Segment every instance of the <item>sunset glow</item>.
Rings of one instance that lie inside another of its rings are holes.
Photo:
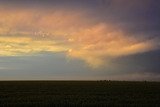
[[[25,2],[21,2],[15,1],[15,3],[6,2],[2,2],[0,5],[0,57],[16,57],[37,56],[42,53],[46,53],[55,54],[64,53],[66,60],[79,60],[90,69],[100,69],[110,65],[114,61],[119,58],[132,56],[140,54],[144,54],[148,52],[157,51],[160,49],[160,44],[159,31],[151,30],[150,25],[154,28],[154,23],[152,19],[143,20],[143,12],[149,12],[151,5],[151,1],[143,4],[140,2],[131,2],[128,7],[124,7],[121,2],[113,0],[111,4],[103,4],[104,0],[94,0],[93,3],[93,7],[88,1],[84,2],[85,6],[80,6],[75,2],[69,4],[63,1],[62,5],[55,1],[55,2],[50,1],[46,2],[41,1],[36,3],[33,2],[34,5],[29,5],[33,3],[29,0],[29,4],[25,4]],[[130,11],[131,12],[136,15],[135,18],[131,19]],[[141,13],[136,14],[137,8]],[[119,7],[123,11],[121,14],[119,11]],[[53,6],[49,7],[49,4],[53,4]],[[96,3],[97,7],[93,8]],[[129,14],[125,16],[125,12]]]

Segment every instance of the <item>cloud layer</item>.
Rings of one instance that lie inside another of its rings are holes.
[[[78,59],[83,60],[88,64],[93,67],[98,67],[102,65],[115,58],[125,56],[137,54],[155,50],[158,50],[160,47],[160,41],[159,36],[154,36],[150,33],[135,31],[137,33],[131,33],[127,27],[133,27],[138,25],[131,23],[133,22],[127,23],[130,21],[136,22],[134,20],[126,20],[129,19],[125,15],[127,13],[134,12],[137,8],[143,12],[147,11],[150,5],[147,1],[144,6],[137,4],[137,2],[128,5],[130,6],[122,8],[122,15],[119,15],[119,19],[114,17],[119,8],[123,7],[121,2],[112,1],[110,5],[107,5],[107,9],[112,10],[112,12],[103,11],[102,13],[108,13],[109,15],[98,16],[101,14],[95,14],[91,8],[91,7],[83,9],[78,8],[73,10],[69,8],[64,9],[60,7],[52,8],[50,9],[42,7],[34,8],[22,8],[18,9],[11,6],[2,6],[0,9],[0,56],[14,56],[31,55],[42,52],[52,52],[50,53],[59,52],[63,52],[69,57]],[[95,11],[97,12],[103,8],[96,7],[98,8]],[[124,16],[127,18],[125,21],[120,19],[124,17]],[[136,17],[140,18],[141,15]],[[111,18],[113,19],[111,22]]]

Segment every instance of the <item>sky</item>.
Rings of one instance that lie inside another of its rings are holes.
[[[83,0],[0,0],[0,80],[122,80],[145,81],[143,80],[152,81],[160,81],[160,13],[160,0]]]

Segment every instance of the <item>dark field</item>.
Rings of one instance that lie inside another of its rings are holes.
[[[97,107],[106,106],[121,106],[126,107],[130,106],[134,107],[137,106],[160,107],[160,82],[127,82],[121,81],[123,82],[113,81],[5,81],[1,81],[0,84],[0,107],[4,107],[8,106],[12,107],[16,106],[28,107],[32,106],[37,107],[41,107],[48,106],[52,107],[57,106],[55,107],[64,106],[66,107],[71,106],[99,106]]]

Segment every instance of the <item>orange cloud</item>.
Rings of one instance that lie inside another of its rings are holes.
[[[134,54],[141,53],[156,49],[159,44],[156,41],[155,43],[155,39],[142,41],[143,40],[138,39],[133,36],[127,35],[127,33],[120,31],[122,30],[117,30],[113,27],[109,25],[108,27],[107,24],[97,24],[99,25],[91,26],[90,28],[82,30],[83,31],[78,32],[74,35],[73,35],[71,39],[70,39],[73,44],[74,48],[69,51],[69,55],[72,57],[80,58],[84,60],[90,64],[91,66],[96,67],[105,63],[108,58],[108,60],[112,58],[129,55]]]
[[[58,44],[57,46],[57,42],[51,41],[47,40],[49,41],[39,40],[35,40],[31,38],[25,37],[0,37],[0,56],[11,56],[28,55],[33,55],[33,54],[45,51],[50,52],[64,52],[68,50],[66,46],[60,47]]]
[[[53,11],[45,10],[47,11],[25,9],[19,10],[6,10],[0,9],[0,44],[0,56],[6,56],[29,55],[37,53],[44,51],[55,52],[65,52],[67,56],[83,60],[93,67],[98,67],[104,64],[113,58],[134,54],[145,52],[156,49],[160,45],[158,40],[154,39],[150,40],[135,38],[135,35],[130,35],[118,28],[116,26],[106,22],[102,22],[89,16],[86,12],[75,10],[74,11],[68,10],[61,10]]]

